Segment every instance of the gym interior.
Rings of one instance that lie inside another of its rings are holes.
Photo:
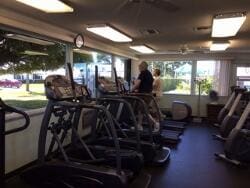
[[[250,3],[246,0],[197,1],[193,0],[108,0],[104,1],[90,0],[0,0],[0,187],[13,188],[49,187],[76,188],[87,186],[91,187],[172,188],[224,188],[249,187],[250,139],[250,23],[249,19]],[[133,89],[138,82],[141,64],[146,63],[146,69],[153,74],[156,69],[160,70],[161,95],[139,92]]]

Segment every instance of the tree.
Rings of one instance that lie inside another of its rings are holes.
[[[0,30],[0,74],[8,74],[25,73],[29,74],[34,71],[41,70],[45,71],[48,70],[54,70],[59,68],[63,66],[65,62],[65,48],[63,44],[57,43],[53,45],[46,45],[48,46],[36,44],[30,42],[26,42],[19,40],[17,40],[6,37],[7,32]],[[43,53],[38,55],[27,53],[28,51],[42,52]]]
[[[191,65],[191,62],[189,61],[153,61],[148,64],[153,68],[157,68],[160,69],[162,76],[167,77],[173,78],[175,77],[176,69],[181,68],[179,67],[183,66],[187,64]]]
[[[53,45],[45,46],[26,42],[12,39],[6,38],[2,45],[0,47],[0,52],[1,56],[0,61],[1,71],[0,73],[30,73],[37,70],[54,70],[59,68],[63,66],[65,61],[65,50],[64,45],[57,43]],[[30,55],[26,53],[28,50],[31,51],[41,52],[45,55]]]
[[[97,53],[97,61],[98,63],[111,64],[111,56],[103,53]]]
[[[74,51],[73,56],[73,62],[76,63],[80,63],[93,62],[93,58],[91,54],[79,53],[75,53]]]

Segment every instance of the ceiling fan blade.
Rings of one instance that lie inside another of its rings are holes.
[[[169,12],[175,12],[179,10],[180,8],[180,7],[176,5],[171,2],[169,1],[171,0],[145,0],[146,3],[150,4],[155,7],[158,8],[163,9]]]
[[[168,50],[164,51],[159,51],[157,52],[156,50],[155,54],[164,55],[164,54],[167,55],[176,55],[180,54],[180,51],[176,50]]]
[[[120,13],[122,11],[124,11],[130,9],[133,5],[133,1],[129,0],[125,0],[121,3],[118,3],[120,4],[116,7],[118,8],[115,8],[113,12],[114,12],[114,15],[116,15]]]

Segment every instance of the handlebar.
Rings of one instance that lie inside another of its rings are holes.
[[[24,112],[15,108],[9,106],[4,103],[0,97],[0,107],[3,111],[7,112],[16,113],[21,115],[25,118],[25,122],[24,125],[20,126],[20,127],[9,130],[4,132],[4,135],[8,135],[13,133],[21,131],[25,129],[29,126],[30,122],[30,119],[27,113]]]

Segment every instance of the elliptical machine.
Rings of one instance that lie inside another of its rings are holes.
[[[221,140],[226,140],[231,131],[235,126],[238,120],[239,120],[239,116],[236,116],[235,113],[241,101],[245,101],[247,98],[248,93],[244,93],[246,92],[246,89],[244,88],[236,88],[234,91],[236,96],[237,96],[234,101],[232,105],[230,110],[223,120],[220,126],[219,134],[215,135],[215,137]]]
[[[240,88],[238,87],[240,86],[232,86],[231,89],[232,93],[230,97],[227,101],[225,105],[220,111],[217,117],[217,123],[214,124],[215,127],[220,127],[220,125],[225,117],[229,112],[230,108],[232,107],[233,101],[237,95],[236,94],[235,90]]]
[[[249,164],[250,162],[250,130],[246,129],[243,129],[244,124],[245,124],[250,113],[250,102],[248,102],[248,104],[243,113],[236,126],[231,132],[225,144],[224,154],[220,154],[216,153],[215,156],[220,159],[222,159],[226,161],[236,165],[240,165]]]
[[[80,86],[74,89],[70,86],[70,81],[61,75],[51,75],[46,78],[45,83],[46,95],[48,99],[48,103],[43,118],[39,139],[38,158],[38,164],[26,170],[21,174],[21,178],[30,185],[37,187],[68,187],[77,188],[86,186],[87,187],[127,187],[134,176],[134,173],[130,170],[124,170],[122,167],[122,155],[119,143],[110,113],[102,106],[93,106],[75,102],[79,97],[82,98],[82,91]],[[97,109],[103,113],[107,119],[107,124],[110,128],[111,135],[115,146],[113,152],[110,150],[105,154],[99,156],[92,147],[89,147],[81,138],[77,132],[74,125],[78,122],[77,114],[80,113],[83,108]],[[72,154],[71,145],[68,145],[67,140],[68,133],[72,133],[79,142],[79,148],[78,152],[82,152],[82,158],[80,159]],[[113,159],[111,166],[106,163],[111,158]],[[50,143],[47,151],[46,143]]]
[[[170,156],[170,149],[162,146],[155,142],[151,123],[146,124],[147,129],[143,131],[139,131],[139,137],[141,150],[143,154],[146,163],[152,163],[156,165],[161,165],[165,164],[168,160]],[[117,126],[120,133],[123,132],[119,136],[123,137],[124,134],[127,139],[119,140],[121,141],[121,147],[125,147],[122,143],[124,143],[131,148],[131,137],[134,140],[137,135],[138,125],[134,126],[134,129],[130,126],[133,119],[131,115],[122,103],[116,105],[109,105],[108,109],[115,118],[116,122],[120,121],[122,122],[121,126]],[[115,81],[116,86],[114,91],[108,91],[104,94],[105,98],[101,98],[95,99],[102,104],[102,100],[121,100],[125,101],[130,104],[134,108],[133,113],[137,114],[137,107],[141,105],[142,107],[141,109],[143,114],[145,114],[145,119],[149,122],[148,112],[148,108],[145,102],[140,97],[136,96],[124,95],[120,95],[120,90],[124,89],[118,84],[118,78],[114,67]],[[96,65],[95,69],[96,81],[96,92],[98,89],[98,68]],[[130,140],[130,141],[125,143],[124,140]],[[134,124],[132,122],[132,127]]]

